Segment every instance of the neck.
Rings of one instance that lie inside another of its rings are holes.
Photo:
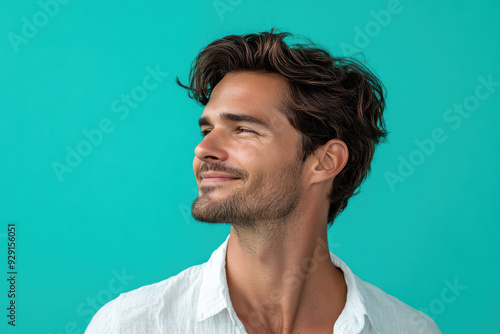
[[[326,224],[319,224],[317,219],[306,221],[289,221],[285,224],[268,222],[258,226],[275,226],[271,228],[263,228],[251,229],[239,226],[232,226],[226,257],[226,271],[231,300],[234,308],[249,333],[253,331],[261,333],[269,332],[278,333],[285,333],[300,329],[310,332],[320,332],[320,328],[329,328],[331,333],[335,321],[345,305],[346,291],[345,281],[341,270],[335,267],[331,261],[328,246]]]

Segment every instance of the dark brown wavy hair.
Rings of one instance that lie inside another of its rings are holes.
[[[376,76],[362,63],[354,58],[346,57],[335,57],[309,39],[305,44],[287,44],[284,39],[293,35],[286,32],[277,32],[275,27],[268,32],[262,32],[258,34],[230,35],[214,41],[203,49],[194,60],[189,74],[190,82],[189,86],[183,85],[176,76],[176,83],[188,90],[188,96],[204,106],[208,103],[212,90],[227,73],[238,70],[259,71],[278,73],[287,80],[287,87],[282,102],[283,112],[292,125],[302,134],[301,147],[302,162],[320,146],[334,138],[340,139],[347,145],[349,152],[348,162],[341,172],[335,177],[329,199],[328,225],[331,226],[338,214],[344,210],[350,197],[358,193],[356,191],[368,175],[375,148],[378,143],[385,140],[387,134],[383,117],[385,105],[385,88]]]

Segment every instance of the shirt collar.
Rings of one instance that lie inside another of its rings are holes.
[[[202,278],[197,309],[197,321],[202,321],[210,317],[215,315],[224,309],[230,307],[230,300],[226,277],[225,262],[227,247],[229,236],[228,236],[221,246],[213,252],[209,260],[203,265]]]
[[[371,325],[372,328],[376,330],[372,317],[370,317],[370,306],[367,310],[367,304],[360,290],[363,282],[356,276],[344,262],[331,252],[330,251],[330,256],[333,263],[336,267],[340,268],[343,272],[347,288],[347,296],[344,308],[336,322],[334,328],[336,332],[360,333],[365,326]]]
[[[208,261],[203,265],[202,274],[202,281],[198,300],[196,321],[202,321],[211,317],[228,308],[231,317],[236,317],[230,301],[230,299],[226,276],[225,263],[229,235],[219,248],[214,251]],[[365,301],[359,289],[362,281],[354,274],[346,264],[330,251],[330,257],[334,265],[343,271],[347,289],[347,296],[345,306],[334,326],[335,331],[359,333],[366,326],[366,318],[375,329],[374,324],[367,310]]]

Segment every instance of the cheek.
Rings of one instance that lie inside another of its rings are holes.
[[[241,165],[253,170],[260,170],[266,173],[278,173],[290,162],[291,158],[296,153],[290,145],[249,145],[245,147],[239,147],[239,149],[233,152],[239,157],[237,158]]]
[[[288,162],[287,157],[280,154],[277,151],[265,152],[262,151],[256,154],[250,152],[244,156],[244,160],[241,160],[242,164],[250,175],[256,179],[262,179],[267,180],[264,182],[271,182],[275,181],[281,177],[285,167]]]

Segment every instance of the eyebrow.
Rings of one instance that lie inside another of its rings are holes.
[[[265,128],[269,130],[269,126],[267,123],[260,119],[250,115],[244,114],[224,113],[220,113],[219,117],[222,121],[239,122],[251,123]],[[201,117],[198,122],[198,123],[200,127],[206,125],[211,125],[211,123],[208,118],[209,117]]]

